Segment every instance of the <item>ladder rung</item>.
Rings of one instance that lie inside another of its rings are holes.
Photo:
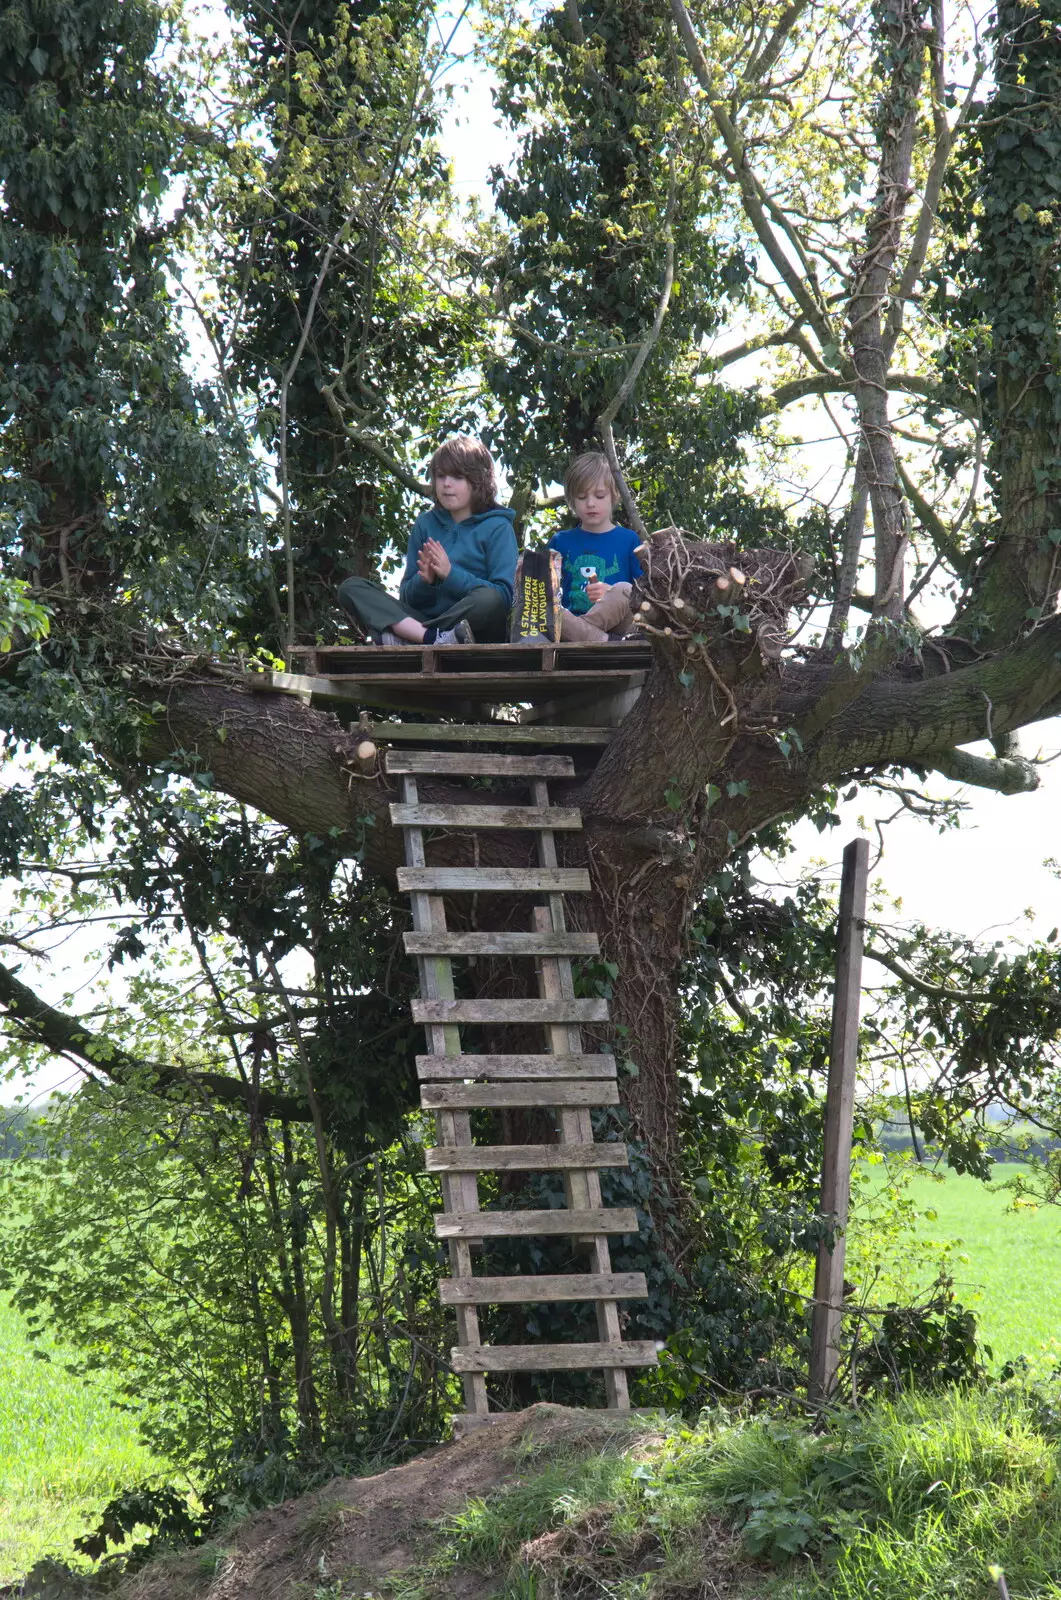
[[[648,1340],[607,1343],[519,1345],[504,1346],[474,1345],[452,1347],[451,1364],[456,1372],[514,1371],[611,1369],[654,1366],[658,1364],[657,1342]]]
[[[611,1142],[566,1144],[437,1146],[425,1149],[425,1170],[436,1172],[518,1171],[547,1171],[627,1167],[628,1163],[626,1143]]]
[[[580,1078],[607,1079],[616,1077],[616,1060],[610,1053],[601,1052],[581,1055],[492,1055],[488,1054],[451,1056],[445,1055],[416,1055],[417,1072],[421,1081],[493,1079],[500,1080],[543,1080]]]
[[[437,1238],[466,1238],[585,1235],[600,1234],[635,1234],[639,1231],[636,1211],[632,1208],[609,1208],[597,1210],[570,1210],[559,1208],[544,1210],[514,1210],[440,1213],[434,1217]]]
[[[574,761],[569,755],[511,755],[475,752],[403,751],[388,750],[385,757],[386,771],[393,774],[435,774],[499,776],[529,776],[537,778],[566,778],[574,776]]]
[[[476,1084],[425,1084],[421,1086],[421,1106],[427,1109],[464,1109],[520,1107],[584,1106],[589,1107],[619,1104],[617,1080],[596,1081],[544,1081],[528,1083]]]
[[[413,1021],[420,1023],[591,1023],[608,1021],[608,1002],[602,999],[561,999],[481,999],[435,1000],[412,999]]]
[[[647,1298],[647,1284],[643,1272],[622,1273],[570,1274],[447,1278],[440,1280],[441,1302],[445,1305],[472,1305],[629,1299]]]
[[[457,827],[465,829],[545,829],[557,831],[576,831],[582,828],[581,812],[574,808],[502,806],[498,805],[390,804],[390,819],[393,825],[405,827]]]
[[[498,930],[491,932],[407,932],[404,936],[406,953],[418,955],[439,954],[454,956],[504,955],[515,956],[551,955],[594,956],[600,952],[597,934],[576,932],[519,932]]]
[[[399,867],[397,872],[398,886],[402,891],[446,893],[461,892],[570,892],[587,893],[591,890],[588,870],[576,868],[474,868]]]
[[[612,727],[558,724],[521,724],[497,722],[470,724],[439,722],[428,724],[385,721],[372,722],[366,729],[366,735],[382,743],[420,744],[442,742],[449,744],[479,743],[529,746],[604,746],[610,743],[617,730]],[[570,776],[566,773],[538,773],[539,776]],[[424,751],[418,753],[426,755],[436,753]]]

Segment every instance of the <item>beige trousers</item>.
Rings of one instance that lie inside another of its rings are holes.
[[[620,582],[611,586],[606,595],[583,614],[577,616],[566,609],[561,612],[561,641],[604,643],[610,633],[628,634],[632,627],[632,615],[630,603],[631,583]]]

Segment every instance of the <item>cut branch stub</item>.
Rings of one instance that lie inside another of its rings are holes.
[[[813,570],[813,559],[800,552],[766,549],[740,550],[735,544],[698,541],[683,529],[669,528],[652,534],[650,551],[651,562],[634,587],[634,605],[645,624],[664,635],[685,637],[719,623],[718,633],[753,637],[764,659],[777,659],[787,636],[788,612],[805,598],[807,582]],[[720,602],[730,606],[739,598],[742,620],[735,627],[728,609],[719,617]]]

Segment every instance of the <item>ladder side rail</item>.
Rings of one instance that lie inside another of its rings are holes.
[[[451,999],[455,996],[451,961],[446,955],[417,956],[421,993],[427,999]],[[473,1213],[480,1210],[476,1175],[472,1173],[442,1174],[444,1212]],[[425,932],[440,932],[446,929],[445,907],[441,896],[418,892],[411,896],[414,929]],[[435,1112],[437,1136],[441,1145],[461,1146],[472,1143],[469,1112],[449,1109]],[[487,1416],[489,1410],[485,1372],[466,1371],[461,1374],[466,1411],[476,1418]],[[460,1028],[452,1025],[432,1024],[426,1029],[431,1053],[451,1057],[461,1054]],[[481,1342],[478,1313],[474,1305],[455,1307],[459,1346],[474,1347]],[[453,1278],[472,1278],[471,1245],[466,1238],[452,1238],[447,1242]],[[404,830],[407,865],[423,867],[426,863],[422,828],[410,827]],[[416,779],[411,776],[402,777],[402,799],[408,805],[417,805],[418,798]]]
[[[587,1143],[593,1140],[590,1108],[559,1109],[562,1142]],[[569,999],[575,993],[570,958],[542,962],[543,985],[554,984],[558,993]],[[622,1334],[618,1309],[614,1301],[598,1300],[595,1304],[599,1335],[603,1343],[622,1343]],[[629,1392],[625,1369],[605,1369],[605,1386],[610,1409],[629,1409]],[[609,1273],[611,1269],[610,1244],[606,1235],[595,1235],[588,1240],[591,1262],[596,1273]],[[539,864],[553,868],[558,865],[555,838],[551,832],[543,830],[539,835]],[[564,931],[566,927],[563,899],[559,894],[549,896],[549,911],[554,932]],[[586,1175],[590,1209],[599,1209],[602,1204],[599,1174],[594,1171]],[[542,807],[548,804],[548,782],[536,779],[531,786],[534,805]],[[569,1049],[582,1048],[581,1029],[569,1026]]]
[[[574,988],[570,958],[546,957],[539,959],[539,986],[544,997],[573,998]],[[595,1171],[569,1174],[565,1179],[566,1203],[571,1210],[600,1210],[602,1202],[599,1174]],[[556,1107],[562,1144],[585,1144],[593,1141],[593,1133],[589,1108]],[[603,1344],[622,1344],[622,1334],[617,1304],[612,1300],[594,1301],[599,1335]],[[608,1409],[628,1410],[630,1406],[628,1379],[623,1367],[603,1368]],[[566,932],[566,920],[562,895],[550,894],[548,908],[535,908],[533,924],[537,931]],[[581,1029],[576,1025],[553,1025],[548,1028],[550,1049],[556,1054],[579,1054],[582,1049]],[[606,1275],[611,1273],[610,1247],[607,1235],[592,1235],[586,1239],[595,1273]],[[544,828],[538,835],[539,864],[546,868],[557,866],[555,835]],[[548,783],[536,779],[531,787],[535,805],[542,808],[548,805]]]

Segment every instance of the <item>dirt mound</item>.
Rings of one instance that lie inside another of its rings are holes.
[[[370,1478],[335,1480],[319,1491],[268,1510],[242,1524],[226,1545],[155,1563],[121,1588],[122,1600],[310,1600],[318,1593],[370,1596],[387,1595],[393,1578],[430,1558],[434,1543],[433,1522],[473,1498],[487,1495],[534,1471],[526,1459],[529,1446],[541,1462],[543,1452],[624,1449],[651,1426],[647,1419],[540,1404],[512,1414],[454,1444],[438,1447],[407,1463]],[[455,1600],[486,1600],[497,1592],[497,1581],[472,1572],[456,1572],[447,1577],[445,1593]]]

